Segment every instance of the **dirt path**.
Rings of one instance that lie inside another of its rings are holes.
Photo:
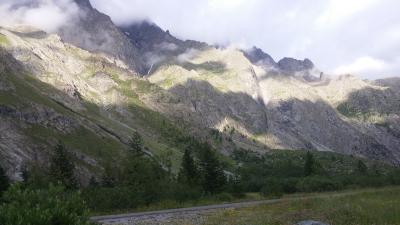
[[[130,225],[133,224],[168,224],[173,223],[173,221],[177,219],[182,220],[186,219],[190,220],[194,218],[199,218],[208,214],[210,214],[218,210],[228,209],[232,209],[248,207],[255,206],[263,204],[271,204],[285,201],[300,200],[315,198],[319,198],[338,197],[358,194],[361,193],[369,191],[364,190],[362,191],[355,191],[340,193],[326,193],[296,197],[290,197],[278,199],[256,201],[222,204],[186,208],[162,210],[158,211],[143,212],[126,214],[114,215],[100,216],[92,217],[91,219],[96,222],[107,225],[112,224]]]

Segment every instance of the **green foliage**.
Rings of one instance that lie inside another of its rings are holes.
[[[200,145],[200,154],[199,158],[200,162],[200,169],[203,181],[202,185],[205,192],[213,194],[220,192],[226,183],[226,178],[223,169],[223,167],[217,156],[216,152],[208,144],[204,143],[205,144]]]
[[[400,169],[397,169],[392,171],[388,174],[388,178],[391,184],[396,185],[400,185]]]
[[[400,207],[398,203],[400,200],[400,188],[396,188],[372,189],[360,191],[346,191],[333,196],[329,193],[325,194],[320,194],[315,198],[306,196],[306,198],[293,200],[289,198],[283,201],[272,204],[264,204],[252,207],[222,210],[199,220],[204,221],[203,224],[214,225],[241,225],[245,224],[260,225],[273,225],[294,224],[304,220],[314,220],[321,221],[327,224],[342,225],[396,225],[400,224]],[[181,220],[176,223],[180,224]]]
[[[142,156],[143,154],[143,140],[141,136],[138,132],[135,131],[132,135],[129,144],[130,152],[136,156]]]
[[[315,192],[328,191],[332,191],[337,190],[341,188],[341,184],[337,181],[334,179],[327,178],[318,176],[309,176],[299,180],[296,187],[298,191],[303,192]]]
[[[2,193],[8,189],[9,185],[10,185],[9,180],[3,168],[0,165],[0,198],[2,194]]]
[[[6,36],[5,36],[1,34],[0,35],[0,45],[7,45],[9,42]]]
[[[41,165],[35,163],[30,165],[29,166],[29,167],[25,165],[23,171],[23,182],[24,186],[29,187],[35,189],[46,189],[51,181],[51,176],[50,178],[48,168],[46,168]]]
[[[349,103],[342,103],[337,106],[337,110],[343,115],[350,118],[355,117],[361,113]]]
[[[308,151],[306,155],[306,158],[304,168],[304,174],[305,176],[309,176],[315,173],[316,171],[316,165],[314,157],[312,153]]]
[[[63,188],[50,185],[48,189],[42,189],[38,190],[30,189],[24,189],[19,185],[14,185],[6,192],[3,198],[3,202],[0,206],[0,224],[5,225],[42,225],[46,224],[57,225],[89,225],[88,211],[83,201],[78,193],[74,192],[68,192]]]
[[[282,196],[283,192],[283,188],[282,184],[278,179],[274,178],[273,178],[265,181],[265,183],[261,189],[260,191],[263,196],[274,197],[278,197]]]
[[[192,156],[191,151],[192,151],[190,147],[186,147],[182,160],[182,163],[181,168],[178,175],[178,180],[180,183],[187,184],[190,186],[194,186],[199,184],[199,175],[200,175],[197,167]]]
[[[357,172],[364,175],[367,174],[368,170],[368,168],[364,162],[362,160],[358,160],[357,163]]]
[[[56,182],[61,184],[70,189],[78,187],[77,186],[77,182],[74,173],[74,165],[73,163],[70,155],[65,148],[63,144],[59,143],[54,149],[54,153],[51,159],[50,170],[50,175],[52,180]]]
[[[242,192],[260,192],[264,195],[271,195],[271,188],[279,187],[283,193],[322,191],[336,190],[347,187],[376,187],[400,183],[400,173],[396,173],[393,167],[352,157],[334,153],[320,152],[290,151],[285,151],[281,150],[268,153],[262,156],[245,150],[234,150],[233,157],[240,166],[235,172],[239,179],[230,185],[231,191],[238,190]],[[360,173],[360,170],[365,171],[364,165],[367,169],[365,173]],[[272,181],[272,184],[266,183]]]

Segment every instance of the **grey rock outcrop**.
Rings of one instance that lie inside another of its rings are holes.
[[[254,47],[248,50],[244,51],[243,52],[246,57],[254,64],[269,67],[276,67],[277,65],[277,64],[271,56],[266,53],[261,49],[254,46]]]
[[[291,73],[304,71],[313,69],[314,68],[314,64],[308,59],[300,60],[284,57],[286,58],[281,59],[278,63],[279,68],[284,71],[287,72]]]
[[[58,33],[64,41],[89,51],[93,52],[104,53],[123,61],[133,70],[139,73],[145,73],[143,62],[138,50],[118,28],[112,21],[110,17],[93,8],[89,1],[90,0],[74,0],[78,5],[80,10],[78,18],[75,18],[72,23],[66,24],[59,29]]]

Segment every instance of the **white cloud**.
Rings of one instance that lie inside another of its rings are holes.
[[[340,22],[344,21],[350,17],[369,8],[380,1],[378,0],[330,0],[328,5],[327,5],[326,9],[322,14],[322,15],[317,18],[316,23],[317,27],[324,27],[328,25],[333,25]]]
[[[29,25],[43,30],[48,32],[52,32],[56,31],[59,27],[73,19],[78,12],[78,6],[71,0],[43,0],[33,1],[19,0],[15,1],[7,0],[2,0],[0,3],[0,16],[1,14],[0,25],[3,26],[10,26],[18,24],[25,25]],[[31,4],[29,7],[21,3]]]
[[[209,7],[214,10],[233,10],[244,5],[245,4],[250,4],[248,3],[252,0],[214,0],[208,0],[208,7]]]
[[[128,24],[133,21],[148,18],[163,28],[168,30],[177,37],[184,39],[192,39],[221,44],[238,44],[248,47],[255,45],[260,47],[277,60],[283,57],[310,58],[322,70],[326,72],[335,72],[337,68],[352,64],[364,55],[382,61],[387,65],[393,65],[400,53],[400,39],[398,31],[400,30],[400,15],[397,11],[400,7],[400,0],[317,0],[311,2],[307,0],[284,0],[280,1],[262,0],[173,0],[166,1],[152,0],[90,0],[98,9],[109,14],[117,24]],[[359,69],[358,73],[365,77],[371,77],[371,73],[384,74],[390,73],[400,75],[400,70],[395,66],[390,66],[390,71],[383,66],[378,68],[377,67],[363,70]]]
[[[261,48],[277,60],[284,57],[309,58],[324,72],[335,72],[339,68],[366,61],[365,56],[383,62],[385,66],[363,69],[358,69],[358,73],[365,77],[371,77],[372,73],[381,74],[400,75],[399,57],[400,47],[400,14],[398,10],[400,6],[400,1],[396,0],[316,0],[311,2],[307,0],[283,0],[279,1],[267,0],[170,0],[166,1],[154,0],[89,0],[97,9],[111,16],[114,22],[120,25],[126,25],[139,20],[148,19],[154,22],[164,29],[168,29],[172,34],[182,39],[192,39],[221,45],[235,44],[247,48],[255,45]],[[73,0],[0,0],[0,25],[16,22],[29,23],[47,31],[54,31],[62,24],[72,19],[77,10]],[[39,5],[31,8],[21,7],[16,10],[11,10],[10,6],[21,2],[39,2]],[[351,70],[356,71],[354,65]]]
[[[368,56],[364,56],[357,59],[353,62],[351,64],[339,66],[335,71],[336,74],[348,74],[346,73],[354,74],[358,74],[368,72],[376,72],[380,70],[381,70],[387,66],[383,60],[373,58]]]

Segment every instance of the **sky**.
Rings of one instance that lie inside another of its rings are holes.
[[[203,41],[213,44],[232,45],[242,48],[259,47],[272,56],[276,61],[284,57],[292,57],[300,59],[310,58],[319,69],[329,74],[341,74],[352,73],[369,79],[373,79],[395,76],[400,76],[400,1],[396,0],[90,0],[94,7],[110,16],[117,25],[125,25],[145,19],[152,21],[179,38]],[[0,25],[15,23],[29,23],[49,32],[55,32],[59,26],[72,20],[78,12],[76,4],[71,0],[35,0],[41,3],[33,7],[20,7],[16,10],[10,10],[12,4],[32,2],[34,0],[0,0]]]
[[[101,11],[111,16],[114,22],[118,24],[127,24],[143,19],[148,19],[154,22],[164,29],[168,29],[173,35],[183,39],[193,39],[208,42],[212,44],[229,44],[245,47],[258,46],[277,60],[284,57],[307,58],[311,59],[318,68],[328,73],[337,74],[353,73],[369,79],[374,79],[383,77],[400,76],[400,1],[396,0],[250,0],[129,0],[91,0],[92,4]]]

